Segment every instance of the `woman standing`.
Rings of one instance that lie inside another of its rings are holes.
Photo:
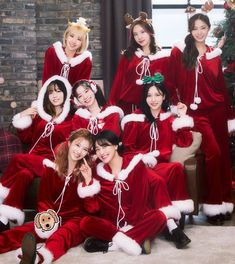
[[[92,135],[85,129],[82,129],[72,132],[68,140],[60,145],[57,149],[55,163],[48,160],[44,160],[45,168],[40,184],[38,208],[39,213],[35,217],[34,222],[27,223],[22,226],[19,226],[7,231],[0,233],[0,253],[2,253],[19,248],[22,240],[22,252],[18,251],[18,256],[21,260],[21,263],[51,263],[65,254],[67,250],[78,245],[84,241],[84,238],[80,231],[79,225],[82,218],[86,215],[95,213],[98,209],[98,204],[96,200],[92,198],[82,199],[78,196],[77,191],[78,186],[81,182],[86,185],[90,183],[90,179],[84,170],[84,164],[89,164],[89,154],[92,144]],[[43,246],[36,245],[36,243],[44,243]],[[99,189],[99,185],[97,183],[97,193]]]
[[[144,83],[144,88],[140,109],[136,110],[133,114],[127,115],[122,119],[123,139],[126,153],[142,153],[147,154],[146,157],[152,155],[156,150],[160,154],[156,157],[157,163],[152,169],[165,180],[167,184],[170,197],[173,204],[178,207],[181,213],[188,214],[194,210],[193,201],[189,198],[186,186],[186,176],[183,165],[177,162],[169,162],[170,156],[172,152],[174,145],[181,147],[188,147],[192,142],[192,136],[191,129],[193,126],[193,122],[192,118],[186,115],[187,107],[181,103],[177,106],[180,117],[176,118],[170,112],[168,93],[163,83],[164,77],[160,73],[156,73],[153,77],[146,77],[143,79]]]
[[[150,19],[147,18],[147,14],[143,12],[140,12],[140,16],[135,20],[128,14],[125,15],[127,26],[130,30],[130,44],[126,50],[122,54],[111,89],[109,98],[109,102],[122,108],[125,114],[129,114],[138,107],[140,103],[143,86],[142,78],[146,75],[149,76],[160,70],[163,74],[167,69],[167,63],[170,52],[166,51],[161,51],[159,47],[155,44],[154,30]]]
[[[67,78],[71,85],[72,85],[77,81],[81,79],[89,79],[91,74],[92,62],[92,57],[91,53],[87,50],[89,43],[88,32],[89,34],[90,30],[87,26],[85,18],[80,17],[76,22],[69,22],[67,28],[64,33],[63,39],[63,43],[59,42],[55,42],[52,46],[48,48],[45,54],[43,69],[42,83],[44,84],[46,80],[47,80],[54,75],[59,75]]]
[[[120,121],[124,114],[121,108],[115,106],[107,105],[103,94],[100,87],[94,81],[88,80],[81,80],[73,86],[73,95],[79,106],[80,106],[76,112],[73,119],[73,129],[82,128],[86,128],[94,135],[103,130],[112,130],[116,135],[120,136],[121,131],[120,126]]]
[[[37,100],[31,107],[17,114],[13,118],[13,125],[17,130],[19,136],[22,142],[29,145],[30,149],[29,153],[20,154],[16,154],[11,161],[1,178],[0,187],[0,229],[1,231],[9,227],[9,220],[16,220],[19,225],[23,224],[24,218],[23,205],[26,191],[28,187],[32,182],[35,177],[41,177],[43,169],[43,159],[47,159],[54,160],[55,156],[54,149],[58,144],[66,140],[71,131],[72,125],[72,117],[70,114],[70,106],[71,86],[66,78],[59,76],[54,76],[47,80],[39,92]]]
[[[231,198],[231,167],[229,151],[229,141],[228,132],[235,131],[235,123],[234,114],[231,107],[223,75],[220,56],[221,52],[220,48],[215,49],[206,45],[206,41],[210,28],[210,22],[208,16],[199,13],[192,16],[189,20],[189,33],[185,39],[185,43],[178,43],[172,50],[170,60],[170,66],[172,70],[171,79],[171,94],[175,104],[179,101],[187,105],[190,114],[194,119],[194,130],[202,133],[202,141],[201,148],[205,155],[205,175],[206,193],[203,202],[203,211],[208,217],[208,222],[215,224],[222,224],[224,219],[230,218],[233,208],[233,204]]]

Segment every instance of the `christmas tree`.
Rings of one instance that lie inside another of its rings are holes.
[[[225,15],[225,19],[219,23],[215,29],[214,28],[213,35],[218,39],[217,43],[223,35],[224,36],[226,37],[226,41],[222,49],[223,52],[221,56],[222,58],[222,62],[224,67],[224,74],[227,84],[229,90],[229,94],[231,98],[231,102],[234,108],[235,108],[235,0],[228,0],[224,2]]]

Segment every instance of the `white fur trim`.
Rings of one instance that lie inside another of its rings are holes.
[[[37,101],[35,100],[31,102],[31,107],[37,108]]]
[[[172,201],[172,204],[177,207],[180,211],[181,213],[188,214],[194,211],[194,203],[192,199],[185,199],[187,200],[182,200]]]
[[[193,118],[187,115],[183,115],[185,116],[182,116],[178,118],[177,118],[173,121],[172,126],[173,130],[176,131],[181,128],[187,127],[191,127],[191,129],[194,125],[194,123]]]
[[[220,48],[216,48],[210,52],[206,52],[206,59],[209,60],[219,56],[222,54],[222,50]]]
[[[39,254],[41,254],[42,255],[44,259],[43,264],[51,264],[53,261],[54,257],[52,252],[48,250],[44,245],[43,247],[42,247],[38,250],[37,250]]]
[[[55,49],[56,54],[58,58],[62,64],[67,63],[69,63],[71,67],[73,67],[83,62],[86,58],[90,58],[90,60],[92,60],[92,56],[91,52],[87,51],[85,51],[81,54],[69,60],[64,51],[62,47],[62,43],[59,41],[58,41],[53,44],[53,45]]]
[[[224,206],[221,204],[202,204],[202,211],[203,211],[205,215],[209,216],[213,216],[221,214],[221,213],[224,214],[225,212]]]
[[[56,164],[50,160],[48,159],[44,159],[43,161],[43,165],[47,167],[52,168],[55,170]]]
[[[40,90],[38,95],[37,102],[37,107],[39,116],[43,119],[48,122],[52,120],[53,117],[44,111],[43,102],[48,85],[53,81],[58,80],[62,81],[65,85],[67,92],[67,96],[65,100],[62,113],[56,118],[52,121],[55,122],[57,124],[59,124],[63,122],[67,116],[70,110],[70,100],[72,88],[69,82],[66,78],[63,77],[58,75],[54,75],[46,81]]]
[[[23,211],[19,209],[8,205],[2,204],[0,206],[0,217],[3,217],[8,219],[8,221],[11,220],[16,220],[18,225],[22,225],[24,223],[25,215]]]
[[[174,115],[178,115],[178,110],[176,105],[170,105],[170,112]]]
[[[181,41],[176,43],[172,46],[175,47],[176,47],[182,52],[183,52],[185,47],[186,46],[184,42]]]
[[[100,192],[100,187],[101,189],[100,182],[95,179],[93,179],[93,183],[90,185],[83,187],[83,183],[79,183],[77,190],[77,192],[80,198],[84,198],[93,196],[98,193]]]
[[[126,123],[131,122],[144,122],[145,120],[145,115],[143,114],[129,114],[125,116],[124,116],[122,120],[121,121],[121,126],[122,130],[123,130]]]
[[[80,108],[74,113],[82,118],[89,119],[93,118],[102,119],[114,113],[118,113],[120,117],[120,120],[124,115],[124,113],[122,109],[116,106],[109,106],[103,111],[102,111],[99,113],[94,117],[93,117],[88,109],[84,108]]]
[[[47,231],[43,230],[41,228],[37,228],[34,224],[34,229],[36,233],[40,238],[45,239],[49,238],[52,234],[58,230],[60,223],[59,222],[55,223],[55,224],[52,230]]]
[[[165,120],[171,116],[172,116],[172,113],[170,112],[166,112],[164,113],[160,113],[159,117],[160,121],[161,121]]]
[[[126,225],[122,227],[121,226],[120,231],[125,232],[126,232],[132,229],[134,226],[130,225]]]
[[[225,213],[232,213],[234,208],[234,204],[232,203],[227,202],[223,202],[223,206],[225,207]]]
[[[235,131],[235,119],[231,119],[233,120],[229,120],[227,121],[228,127],[228,132],[230,133],[234,131]]]
[[[119,172],[118,177],[115,179],[125,181],[129,174],[142,159],[143,155],[144,154],[138,154],[134,156],[127,167]],[[113,181],[115,178],[116,177],[104,169],[104,162],[103,164],[102,162],[97,165],[97,173],[101,178],[111,181]]]
[[[137,48],[136,52],[135,50],[135,55],[140,58],[143,56],[144,56],[144,54],[143,50],[142,50],[139,48]]]
[[[172,218],[176,220],[179,220],[181,218],[181,214],[179,209],[175,206],[173,205],[171,205],[164,207],[158,209],[163,212],[167,219],[171,219]]]
[[[12,123],[15,128],[20,129],[25,129],[31,126],[32,122],[32,120],[31,116],[25,116],[21,117],[19,112],[18,114],[14,115],[13,118]]]
[[[0,205],[8,195],[10,190],[9,188],[5,187],[0,183]]]
[[[169,57],[171,52],[170,50],[160,50],[162,51],[157,51],[154,55],[150,55],[148,56],[150,60],[151,61],[163,58]]]
[[[140,255],[142,251],[142,250],[139,244],[134,240],[123,233],[118,231],[112,239],[113,242],[117,244],[117,246],[125,252],[131,255],[136,256]]]

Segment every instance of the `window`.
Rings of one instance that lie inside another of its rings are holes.
[[[156,35],[157,44],[163,48],[170,48],[175,43],[179,41],[183,41],[187,33],[187,13],[185,13],[185,10],[188,5],[188,0],[152,0],[153,7],[152,12],[153,25]],[[211,32],[218,22],[224,19],[224,7],[223,9],[224,0],[213,0],[214,5],[214,9],[208,13],[210,19],[211,25]],[[196,8],[199,13],[202,5],[206,1],[198,0],[191,0],[190,5]],[[216,39],[211,36],[211,33],[207,40],[207,45],[215,45]]]

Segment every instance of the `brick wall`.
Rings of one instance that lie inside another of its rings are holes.
[[[18,0],[12,1],[10,0],[0,1],[0,77],[4,77],[5,81],[0,87],[0,127],[6,127],[10,124],[13,114],[19,112],[29,106],[32,101],[36,98],[42,73],[44,53],[48,46],[59,40],[62,41],[63,33],[66,28],[68,19],[73,20],[78,16],[82,16],[86,18],[88,23],[92,28],[90,35],[90,50],[93,56],[93,61],[92,78],[98,79],[102,78],[101,63],[100,8],[100,0],[92,0],[88,1],[80,0],[41,0],[29,0],[31,1]],[[16,108],[12,108],[14,102],[16,102]]]

